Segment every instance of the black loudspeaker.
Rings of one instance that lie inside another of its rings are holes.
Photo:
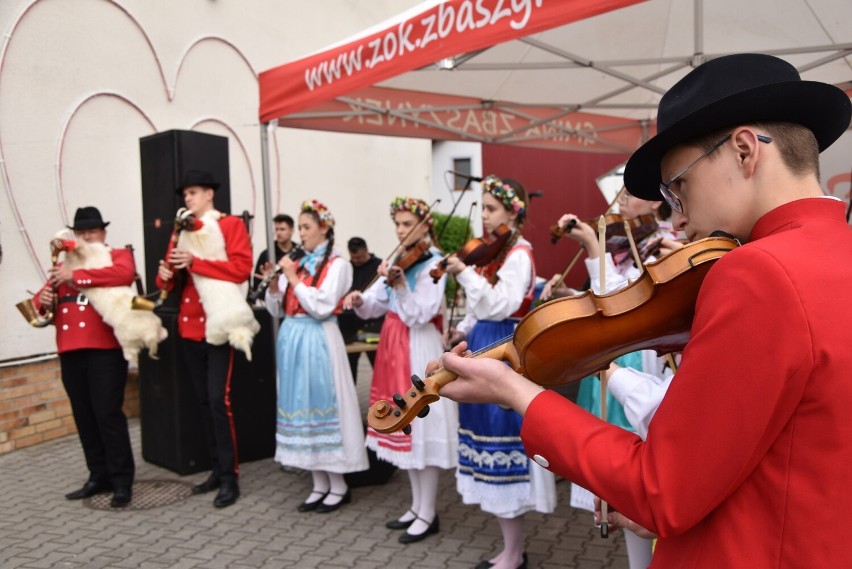
[[[382,485],[388,482],[393,474],[398,468],[394,465],[378,458],[375,452],[371,449],[367,449],[369,468],[364,471],[351,473],[347,473],[343,476],[350,487],[360,487],[374,485]]]
[[[177,329],[178,294],[174,292],[157,312],[169,333],[169,338],[159,346],[160,359],[140,358],[140,413],[142,436],[142,453],[145,460],[181,474],[189,474],[209,469],[210,463],[196,395],[186,372],[185,361]],[[189,169],[209,171],[220,185],[215,194],[214,205],[218,211],[230,213],[228,142],[226,137],[191,131],[172,130],[141,138],[140,145],[146,278],[146,287],[149,292],[156,291],[155,278],[159,262],[166,252],[177,210],[185,204],[176,189]],[[254,339],[253,362],[248,362],[242,352],[236,351],[230,396],[236,432],[239,461],[244,462],[274,456],[275,445],[276,386],[274,341],[271,316],[264,309],[255,309],[255,317],[261,324],[261,330]]]
[[[226,137],[193,131],[171,130],[140,138],[140,155],[143,209],[143,223],[146,290],[152,292],[156,290],[155,279],[159,262],[164,257],[173,228],[177,210],[184,205],[183,198],[175,191],[188,170],[204,170],[210,172],[220,185],[215,194],[214,202],[216,209],[225,213],[230,213],[230,196],[228,142]],[[172,298],[169,305],[176,307],[176,299]]]
[[[159,346],[159,361],[142,356],[139,363],[139,384],[142,455],[144,460],[183,475],[210,469],[210,461],[201,420],[198,400],[187,374],[181,341],[178,337],[176,312],[167,309],[158,312],[170,336]],[[231,403],[235,426],[239,462],[247,462],[274,456],[275,446],[276,389],[274,340],[271,317],[265,309],[254,308],[255,317],[261,325],[261,329],[254,339],[251,363],[241,351],[236,351],[231,386]]]

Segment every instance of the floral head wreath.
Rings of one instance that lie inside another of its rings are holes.
[[[525,210],[525,202],[520,199],[513,187],[496,176],[490,175],[483,180],[483,191],[490,193],[496,199],[501,202],[506,209],[515,212],[520,216],[524,214]]]
[[[335,220],[329,209],[322,203],[315,199],[302,202],[301,211],[304,212],[310,212],[314,213],[318,216],[321,226],[333,228],[335,224]]]
[[[390,203],[390,214],[392,218],[398,211],[407,211],[412,213],[422,220],[430,213],[429,206],[423,201],[415,198],[398,196]],[[430,227],[433,223],[432,218],[430,217],[427,222]]]

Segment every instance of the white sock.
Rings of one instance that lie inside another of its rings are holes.
[[[324,471],[315,470],[311,471],[313,483],[312,492],[307,501],[310,502],[318,500],[329,491],[330,485],[327,474]]]
[[[417,479],[419,488],[420,502],[418,509],[416,511],[417,517],[407,531],[410,535],[417,535],[426,531],[436,516],[436,502],[440,469],[436,467],[428,467],[417,471]]]
[[[504,550],[493,559],[495,569],[502,569],[503,567],[512,568],[518,567],[522,562],[524,550],[524,520],[523,515],[513,518],[498,518],[498,521],[503,539]]]
[[[329,493],[323,501],[323,503],[330,506],[339,503],[345,495],[348,489],[343,474],[325,472],[330,482],[330,488]]]
[[[410,509],[397,519],[404,522],[414,520],[420,507],[421,500],[419,476],[420,470],[410,469],[407,472],[409,479],[412,497]]]

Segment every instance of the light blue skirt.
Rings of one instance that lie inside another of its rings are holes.
[[[338,455],[343,460],[343,440],[339,408],[336,393],[331,358],[321,322],[313,318],[303,317],[291,317],[284,320],[280,329],[277,341],[278,385],[277,427],[276,438],[277,445],[276,460],[283,464],[305,468],[314,463],[326,463]]]

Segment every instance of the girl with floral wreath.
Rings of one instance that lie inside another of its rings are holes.
[[[344,478],[345,473],[366,470],[368,466],[360,409],[343,341],[336,319],[341,299],[351,287],[353,266],[334,249],[334,217],[325,205],[315,199],[302,204],[298,224],[301,246],[306,254],[297,261],[286,255],[279,262],[283,275],[272,281],[266,295],[266,307],[275,316],[286,315],[279,330],[277,341],[278,395],[275,460],[283,465],[311,470],[313,482],[312,492],[298,508],[300,512],[330,513],[351,501],[351,492]]]
[[[411,388],[411,374],[421,375],[429,360],[439,358],[443,351],[441,323],[444,307],[445,276],[435,283],[429,273],[441,259],[440,251],[432,244],[437,243],[427,203],[408,197],[397,197],[391,203],[390,212],[401,247],[401,253],[393,263],[383,262],[377,271],[383,278],[378,280],[364,292],[353,291],[344,299],[344,308],[353,307],[360,318],[369,319],[385,316],[375,363],[370,395],[370,404]],[[413,543],[439,531],[439,519],[436,512],[436,503],[440,470],[455,468],[457,463],[457,443],[458,411],[455,402],[443,399],[431,406],[427,416],[412,423],[411,436],[401,433],[381,434],[370,428],[367,433],[367,446],[375,451],[378,457],[408,472],[412,495],[411,505],[405,513],[385,525],[391,529],[407,529],[399,538],[400,543]]]
[[[523,515],[532,510],[550,514],[556,507],[555,477],[527,457],[520,438],[521,416],[493,404],[460,404],[459,409],[459,466],[457,472],[457,488],[465,504],[479,504],[482,510],[497,516],[503,539],[503,551],[476,567],[510,569],[525,567]],[[514,180],[488,176],[483,182],[482,219],[484,233],[491,234],[503,224],[513,232],[503,249],[492,262],[482,267],[467,266],[454,255],[447,259],[447,272],[456,275],[457,281],[465,289],[467,313],[450,337],[454,342],[466,338],[469,349],[475,351],[511,336],[518,321],[529,309],[533,299],[535,283],[535,267],[530,243],[521,236],[527,212],[528,197],[522,185]]]
[[[622,355],[614,361],[609,372],[610,378],[606,397],[607,421],[635,433],[636,428],[631,421],[632,412],[619,401],[625,392],[637,391],[643,384],[654,388],[670,383],[673,370],[667,369],[665,358],[660,357],[651,349]],[[573,214],[564,214],[556,224],[564,230],[572,219],[576,223],[565,235],[581,243],[587,254],[585,264],[589,277],[589,287],[598,294],[616,292],[640,277],[644,268],[637,264],[630,250],[613,252],[600,250],[599,241],[596,230]],[[618,197],[619,212],[625,220],[649,217],[655,220],[656,228],[637,239],[637,249],[642,262],[651,262],[682,246],[670,220],[672,209],[665,201],[649,201],[637,198],[622,190]],[[652,541],[625,529],[624,535],[630,569],[646,568],[650,565],[653,551]],[[596,374],[580,380],[576,404],[598,417],[601,412],[601,385]],[[571,506],[594,512],[593,495],[587,490],[572,482]],[[606,266],[604,271],[605,287],[600,283],[600,257],[603,253]],[[542,293],[543,297],[549,297],[551,280]],[[643,419],[649,423],[652,413]]]

